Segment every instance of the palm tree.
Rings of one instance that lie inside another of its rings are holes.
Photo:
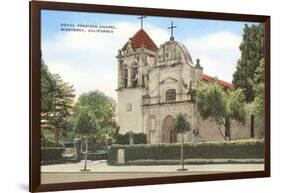
[[[191,130],[191,128],[190,123],[186,120],[185,116],[181,113],[180,113],[178,114],[177,114],[176,118],[172,126],[172,131],[173,131],[178,134],[180,133],[182,137],[181,152],[181,162],[182,168],[180,169],[177,170],[179,171],[183,171],[188,170],[184,168],[184,135],[186,132]]]

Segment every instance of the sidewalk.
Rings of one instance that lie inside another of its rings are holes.
[[[191,164],[193,165],[186,164],[185,167],[189,170],[185,171],[176,171],[182,166],[178,165],[141,165],[111,166],[107,165],[106,160],[102,161],[88,161],[87,169],[89,169],[89,172],[81,172],[80,170],[84,168],[84,160],[78,163],[62,164],[43,166],[41,166],[41,184],[63,183],[92,181],[111,180],[126,179],[147,178],[160,177],[171,176],[175,176],[203,174],[208,174],[225,173],[247,171],[264,171],[264,163],[238,164],[239,163],[231,164]],[[224,161],[226,160],[213,160],[215,162]],[[192,160],[195,161],[203,161],[201,160]],[[249,161],[248,159],[243,161]]]
[[[106,161],[88,161],[87,168],[90,169],[90,172],[175,172],[180,166],[180,164],[176,165],[139,165],[111,166],[107,165]],[[256,171],[264,169],[264,164],[259,160],[238,160],[246,162],[255,161],[256,163],[239,164],[237,163],[233,164],[229,163],[225,164],[218,164],[221,162],[226,160],[219,159],[210,160],[215,164],[186,164],[185,163],[185,167],[189,169],[189,171],[206,171],[210,172],[215,171],[223,171],[223,172],[227,171],[231,172],[246,171]],[[47,165],[41,166],[41,172],[80,172],[81,169],[84,168],[84,161],[77,163],[61,164],[51,165]],[[202,159],[194,159],[192,160],[188,160],[193,162],[198,161],[202,162]]]
[[[84,161],[80,161],[82,162],[76,163],[51,165],[45,166],[41,166],[41,184],[60,183],[80,182],[87,181],[93,181],[110,180],[125,179],[148,178],[157,177],[174,176],[206,174],[225,173],[247,171],[264,171],[264,163],[248,164],[200,164],[184,165],[189,170],[185,171],[178,171],[176,170],[182,167],[179,165],[151,165],[139,166],[141,165],[111,166],[107,165],[106,161],[89,161],[87,167],[91,171],[87,172],[81,172],[80,170],[84,168]]]

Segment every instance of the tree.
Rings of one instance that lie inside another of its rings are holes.
[[[215,81],[209,84],[205,83],[200,83],[197,89],[196,96],[196,101],[199,112],[203,119],[207,119],[210,118],[214,120],[218,125],[218,129],[223,138],[226,140],[228,139],[231,140],[231,134],[230,130],[231,126],[231,120],[235,120],[245,125],[245,113],[244,100],[245,98],[242,90],[238,89],[229,91],[224,91],[223,88]],[[222,133],[221,126],[224,126],[225,130],[225,133]]]
[[[256,117],[261,118],[265,117],[264,116],[264,83],[262,83],[258,84],[255,88],[255,91],[257,94],[253,102],[253,113]]]
[[[253,89],[254,87],[255,97],[253,103],[253,113],[256,117],[261,118],[263,118],[264,114],[264,60],[263,58],[260,62],[260,63],[255,72]]]
[[[246,101],[249,102],[253,101],[255,97],[255,92],[253,87],[254,81],[255,72],[261,61],[264,57],[264,25],[262,24],[249,26],[246,24],[244,28],[243,36],[243,40],[239,48],[241,52],[241,56],[237,64],[235,73],[233,75],[233,84],[235,88],[241,88],[245,96]]]
[[[43,130],[44,131],[52,128],[52,126],[50,122],[50,117],[51,111],[53,107],[53,102],[55,94],[55,83],[52,74],[49,72],[48,67],[49,66],[45,65],[43,60],[41,60],[41,70],[40,68],[41,74],[41,119],[41,124],[42,134],[44,134]]]
[[[85,158],[84,171],[87,171],[88,144],[88,140],[90,137],[90,136],[94,134],[99,126],[96,118],[88,106],[80,106],[76,108],[76,110],[74,120],[74,130],[78,133],[80,134],[85,141],[85,145],[86,149],[85,154]]]
[[[48,66],[44,64],[44,62],[42,59],[41,70],[40,68],[41,72],[41,112],[43,113],[50,112],[52,108],[52,102],[54,98],[55,88],[55,83],[51,74],[48,69]]]
[[[181,154],[181,162],[182,168],[178,170],[185,171],[183,170],[187,170],[184,167],[184,135],[186,132],[191,130],[191,128],[190,124],[186,119],[182,113],[178,114],[177,114],[176,118],[172,126],[172,131],[174,131],[176,133],[180,133],[182,137]]]
[[[85,165],[84,170],[86,170],[88,149],[88,141],[91,140],[93,144],[101,143],[105,142],[107,136],[111,137],[115,134],[116,124],[114,119],[115,113],[115,102],[109,97],[108,97],[101,92],[96,90],[97,91],[91,91],[87,93],[83,93],[79,98],[73,109],[73,113],[70,120],[70,124],[72,124],[75,132],[77,135],[82,136],[85,141],[86,150],[85,157]]]
[[[55,90],[53,99],[52,104],[52,108],[49,115],[49,122],[51,123],[54,135],[54,141],[55,143],[59,143],[59,133],[60,131],[65,133],[67,129],[68,123],[67,124],[68,117],[71,113],[72,108],[73,108],[74,90],[72,85],[71,85],[67,82],[63,82],[63,81],[59,74],[53,74],[53,78],[55,83]]]
[[[116,128],[115,115],[115,101],[111,98],[107,96],[103,93],[97,90],[94,91],[92,91],[85,93],[83,93],[79,98],[77,103],[74,108],[74,115],[75,117],[76,108],[78,108],[82,106],[87,107],[90,109],[91,113],[96,119],[99,126],[94,138],[93,137],[94,142],[103,142],[108,134],[110,138],[114,136]]]
[[[42,59],[41,68],[41,129],[52,129],[54,137],[54,142],[58,144],[59,142],[59,135],[60,131],[66,133],[68,126],[68,122],[67,120],[71,112],[73,104],[74,95],[74,91],[73,86],[68,83],[63,81],[59,74],[53,74],[49,72],[47,65],[44,64]]]

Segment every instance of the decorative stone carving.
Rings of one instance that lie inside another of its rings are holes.
[[[196,64],[194,65],[190,54],[184,45],[174,40],[166,42],[160,46],[159,50],[155,49],[151,50],[147,49],[148,45],[145,46],[132,48],[132,42],[129,41],[126,50],[127,55],[123,54],[118,60],[123,60],[122,64],[128,64],[129,66],[123,65],[119,73],[122,73],[122,78],[126,89],[122,89],[118,90],[118,123],[120,126],[120,132],[125,133],[131,130],[136,133],[141,132],[145,132],[150,143],[160,143],[162,134],[161,129],[164,118],[170,115],[175,116],[179,113],[183,113],[189,115],[187,118],[193,127],[196,123],[202,139],[216,139],[220,138],[220,134],[216,134],[216,124],[210,120],[202,120],[195,104],[195,98],[196,94],[195,90],[200,80],[202,81],[203,69],[200,64],[200,60],[196,60]],[[184,140],[197,140],[192,130]],[[119,156],[120,164],[125,162],[124,153],[120,149]],[[134,109],[130,112],[125,111],[127,103],[132,103]]]
[[[174,101],[176,100],[176,89],[170,89],[166,91],[166,97],[165,98],[167,102]]]

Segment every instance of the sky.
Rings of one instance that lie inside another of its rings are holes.
[[[41,48],[43,60],[52,73],[59,73],[64,81],[74,85],[76,97],[85,92],[98,89],[116,100],[117,94],[115,90],[117,87],[117,61],[116,56],[120,48],[140,29],[141,25],[137,15],[127,15],[95,13],[46,10],[41,10]],[[245,22],[198,19],[187,19],[167,17],[163,17],[147,16],[143,22],[144,29],[153,40],[158,47],[170,39],[170,31],[168,28],[172,21],[175,26],[174,33],[175,40],[184,44],[189,51],[194,62],[198,57],[203,68],[203,73],[211,76],[215,76],[224,81],[232,82],[232,76],[235,70],[237,62],[240,56],[239,46],[242,40],[242,35]],[[68,24],[75,25],[76,29],[79,24],[97,26],[113,26],[115,29],[109,29],[111,33],[104,33],[89,31],[95,28],[78,28],[86,30],[82,32],[62,31],[63,25]],[[254,24],[246,22],[250,25]]]

